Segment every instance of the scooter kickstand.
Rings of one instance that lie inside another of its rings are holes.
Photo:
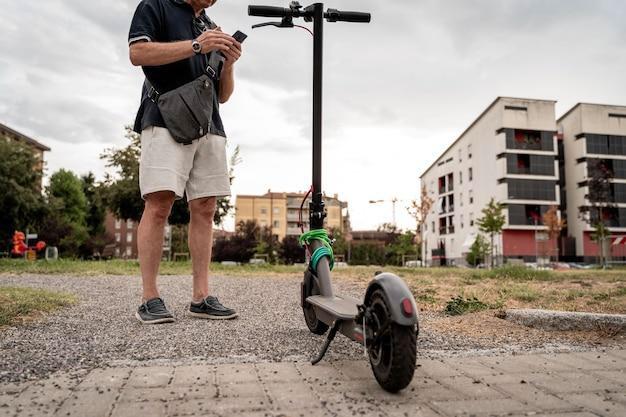
[[[340,324],[340,320],[336,320],[333,325],[327,336],[326,340],[322,348],[316,357],[311,360],[311,365],[315,365],[321,361],[325,355],[332,341],[336,335],[338,329]]]

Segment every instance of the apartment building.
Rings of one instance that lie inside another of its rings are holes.
[[[0,123],[0,138],[10,141],[14,141],[22,143],[26,145],[31,149],[36,160],[36,165],[34,168],[43,174],[44,162],[44,152],[51,151],[49,147],[28,136]],[[38,186],[41,191],[42,187],[41,182]]]
[[[607,248],[606,254],[626,261],[626,106],[579,103],[557,120],[559,134],[563,136],[564,156],[564,165],[566,176],[566,216],[568,224],[568,234],[576,240],[576,256],[588,260],[599,255],[600,247],[592,238],[594,229],[592,225],[598,221],[601,214],[603,223],[608,226],[611,236],[606,242]],[[592,203],[589,196],[591,191],[589,181],[594,175],[594,169],[604,170],[609,179],[610,185],[607,201],[594,201],[594,205],[603,206],[601,210],[595,209],[590,212],[591,220],[582,220],[579,207],[589,207]]]
[[[238,195],[236,199],[235,211],[235,222],[254,220],[262,227],[268,226],[272,228],[272,232],[281,240],[286,236],[298,236],[302,233],[298,225],[300,207],[305,194],[301,193],[273,192],[269,191],[263,195]],[[346,234],[350,229],[348,206],[347,202],[340,201],[337,194],[333,196],[324,196],[327,213],[325,224],[326,229],[337,228]],[[311,198],[309,197],[303,207],[302,217],[305,225],[303,229],[308,230],[308,223],[309,213],[308,209]]]
[[[498,97],[480,115],[420,176],[421,184],[425,186],[434,203],[422,231],[424,258],[430,265],[457,265],[465,263],[465,257],[478,233],[477,219],[482,216],[481,211],[492,198],[505,205],[506,222],[502,233],[494,244],[497,255],[507,258],[534,260],[540,250],[538,235],[544,235],[541,217],[552,205],[560,205],[560,195],[558,155],[555,115],[555,101]],[[554,243],[541,240],[543,246]]]

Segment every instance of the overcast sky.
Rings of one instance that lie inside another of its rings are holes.
[[[400,198],[396,211],[400,227],[414,227],[404,207],[419,195],[418,176],[497,95],[557,100],[558,117],[578,101],[626,105],[626,3],[622,0],[334,0],[327,7],[372,12],[372,24],[333,23],[325,26],[324,190],[348,201],[354,230],[372,228],[392,219],[391,202],[371,206],[367,200]],[[63,167],[80,174],[92,171],[101,179],[106,169],[98,156],[105,148],[126,145],[122,128],[135,119],[143,76],[140,69],[130,66],[127,49],[128,27],[138,0],[89,1],[85,0],[0,0],[0,121],[52,147],[47,156],[47,175]],[[306,191],[311,182],[311,36],[301,29],[250,29],[250,25],[264,19],[247,17],[247,1],[220,0],[207,12],[229,34],[239,29],[250,35],[244,45],[244,55],[237,64],[236,94],[221,109],[231,149],[240,144],[243,162],[237,166],[233,194],[261,194],[267,191]],[[260,0],[253,3],[286,6],[288,1]]]

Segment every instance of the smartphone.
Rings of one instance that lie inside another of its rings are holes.
[[[238,30],[231,36],[240,43],[244,43],[243,42],[247,37],[248,36],[244,33]]]

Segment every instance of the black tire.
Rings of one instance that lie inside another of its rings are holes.
[[[368,305],[371,309],[372,314],[371,321],[368,325],[374,331],[387,326],[378,342],[372,346],[368,346],[368,350],[371,367],[376,379],[383,389],[393,393],[398,392],[409,385],[414,375],[416,360],[416,326],[405,326],[392,322],[387,323],[391,318],[385,295],[382,289],[377,289],[371,295]]]
[[[329,326],[318,319],[313,306],[305,302],[303,306],[303,311],[306,324],[311,332],[318,335],[323,335],[329,330]],[[306,290],[305,298],[311,295],[320,295],[319,287],[315,278],[308,270],[305,274],[304,281]]]

